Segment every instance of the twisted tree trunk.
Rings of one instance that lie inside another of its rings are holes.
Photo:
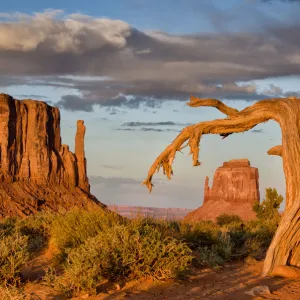
[[[263,275],[269,275],[275,266],[282,265],[290,265],[300,267],[300,153],[300,98],[293,97],[264,100],[258,102],[248,107],[241,111],[229,107],[220,101],[215,99],[201,99],[191,96],[189,106],[194,107],[207,106],[216,108],[220,111],[227,115],[227,119],[219,119],[211,121],[202,122],[186,127],[182,131],[175,139],[156,159],[150,169],[147,177],[143,183],[147,186],[150,192],[153,186],[152,181],[153,174],[163,166],[163,171],[170,180],[173,174],[172,165],[176,152],[190,145],[190,152],[193,156],[193,166],[201,165],[198,160],[200,147],[199,146],[201,136],[205,134],[219,134],[225,137],[230,134],[246,131],[254,127],[258,124],[265,122],[271,119],[279,123],[282,133],[282,145],[275,146],[268,151],[268,155],[277,155],[282,157],[286,183],[286,208],[277,230],[267,253],[264,265]],[[181,146],[186,142],[186,146]]]

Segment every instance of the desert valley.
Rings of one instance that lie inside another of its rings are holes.
[[[209,299],[224,300],[300,299],[300,100],[299,81],[300,75],[299,0],[216,1],[194,0],[186,1],[115,0],[85,3],[76,0],[63,4],[56,0],[18,2],[12,0],[1,5],[0,18],[0,300],[88,299],[93,300]]]
[[[17,100],[6,94],[0,94],[1,126],[1,246],[2,252],[0,277],[4,288],[0,290],[3,299],[62,299],[70,298],[113,299],[154,299],[169,299],[177,295],[177,299],[195,299],[206,296],[210,299],[249,299],[253,296],[265,295],[266,299],[279,299],[275,294],[291,297],[298,292],[298,284],[294,279],[300,275],[300,271],[295,267],[278,265],[271,270],[269,279],[261,276],[262,260],[275,232],[281,217],[278,210],[283,198],[272,188],[266,189],[266,198],[260,203],[258,168],[251,167],[248,159],[237,159],[226,162],[215,171],[212,187],[209,187],[209,177],[205,181],[203,205],[196,210],[151,208],[123,206],[108,206],[102,203],[91,194],[84,148],[85,126],[82,120],[78,120],[75,141],[75,153],[70,152],[68,145],[62,144],[60,133],[60,114],[58,109],[36,100]],[[222,278],[233,269],[238,273],[231,280],[231,288],[224,287]],[[284,279],[271,279],[276,276],[293,280],[285,283]],[[239,280],[239,276],[246,276],[244,285]],[[202,280],[209,283],[203,286]],[[183,289],[184,280],[188,282]],[[277,285],[285,287],[277,289]]]

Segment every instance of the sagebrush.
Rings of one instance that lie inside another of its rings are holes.
[[[64,293],[68,296],[75,296],[82,292],[97,293],[103,282],[118,282],[147,277],[158,279],[179,278],[185,275],[193,265],[217,267],[232,259],[242,259],[248,256],[261,257],[269,245],[277,228],[280,216],[277,210],[282,199],[273,190],[269,190],[267,201],[262,203],[256,221],[243,222],[237,215],[220,215],[216,223],[209,221],[202,221],[195,223],[189,223],[174,221],[155,220],[150,218],[138,218],[131,220],[121,217],[115,213],[101,210],[90,212],[83,210],[75,209],[64,214],[50,213],[43,212],[25,219],[7,218],[0,223],[0,285],[8,287],[19,287],[22,282],[21,270],[25,267],[29,260],[51,246],[55,250],[52,265],[47,271],[43,279],[44,283]],[[262,217],[267,208],[273,210],[268,218]],[[277,201],[268,201],[273,198]]]

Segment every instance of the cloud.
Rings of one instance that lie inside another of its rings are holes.
[[[147,54],[151,53],[151,51],[148,47],[148,49],[141,50],[134,52],[137,54]]]
[[[139,181],[135,179],[129,178],[115,177],[111,177],[93,176],[89,176],[89,182],[92,184],[105,184],[111,186],[119,186],[122,184],[141,184],[141,181]]]
[[[137,109],[141,107],[156,108],[160,108],[162,103],[162,99],[158,99],[146,97],[138,96],[127,95],[118,94],[117,90],[114,94],[113,92],[113,88],[108,92],[102,90],[97,91],[87,92],[86,88],[82,88],[83,92],[84,90],[83,96],[73,95],[68,95],[62,96],[61,100],[57,101],[57,106],[71,111],[81,110],[86,111],[93,111],[93,105],[99,105],[108,109],[112,109],[110,113],[112,115],[119,113],[124,113],[127,111],[122,111],[122,112],[114,110],[116,107],[133,109]],[[107,96],[108,93],[115,95],[117,96]]]
[[[20,97],[24,99],[24,98],[33,99],[43,99],[48,98],[48,96],[33,94],[20,94],[22,95],[17,95],[15,96]]]
[[[122,131],[135,131],[152,132],[180,132],[180,130],[171,129],[169,128],[155,128],[147,127],[133,128],[130,127],[126,128],[119,128],[115,130]]]
[[[300,97],[300,91],[289,91],[283,92],[283,90],[279,87],[272,84],[271,85],[270,83],[269,88],[264,89],[263,93],[271,97],[273,97],[275,98],[279,96],[284,97],[289,97],[293,96]]]
[[[17,14],[1,14],[4,21],[0,22],[0,75],[0,86],[9,86],[15,84],[42,85],[73,89],[75,94],[64,95],[57,105],[71,111],[79,110],[92,111],[95,104],[105,107],[121,107],[135,109],[143,107],[160,108],[162,101],[171,100],[186,101],[191,93],[201,97],[214,97],[222,100],[231,99],[252,101],[279,95],[282,91],[273,87],[269,94],[264,91],[260,92],[252,82],[254,80],[281,76],[296,75],[300,74],[300,22],[262,21],[259,31],[242,29],[238,32],[221,32],[178,35],[158,31],[141,32],[123,21],[100,18],[77,14],[66,15],[61,11],[47,11],[33,15]]]
[[[265,132],[261,129],[255,129],[250,131],[252,133],[263,133]]]
[[[146,126],[187,126],[192,124],[190,123],[178,123],[170,121],[165,121],[163,122],[127,122],[122,124],[121,126],[135,127]]]
[[[74,14],[67,16],[63,19],[56,19],[61,15],[63,15],[63,11],[57,10],[48,10],[43,13],[36,13],[32,16],[16,14],[8,15],[1,15],[9,20],[0,24],[0,50],[5,51],[13,51],[30,52],[38,50],[50,53],[72,53],[79,54],[107,47],[111,47],[114,49],[122,49],[126,44],[126,39],[130,34],[130,26],[126,23],[120,20],[100,19],[78,14]]]
[[[87,101],[83,101],[81,97],[74,95],[64,95],[66,96],[62,96],[61,100],[55,105],[61,108],[65,108],[66,110],[75,111],[79,110],[89,112],[93,111],[93,105],[95,104]]]
[[[283,95],[284,94],[282,89],[279,87],[272,84],[270,84],[268,88],[264,89],[264,93],[275,97],[279,95]]]
[[[31,83],[30,80],[29,80],[23,76],[22,77],[18,76],[5,76],[5,75],[0,73],[0,87],[5,87],[13,85],[24,85],[28,83],[30,84]],[[0,52],[0,61],[1,59],[1,50]],[[1,69],[1,65],[0,67]]]
[[[131,128],[119,128],[115,130],[122,131],[134,131],[137,129]]]
[[[94,105],[98,105],[109,108],[117,107],[133,109],[138,109],[143,107],[155,109],[160,108],[163,101],[170,100],[187,101],[190,93],[203,97],[219,98],[223,100],[238,100],[242,99],[248,101],[252,101],[271,97],[270,95],[258,92],[257,87],[253,84],[247,84],[241,85],[234,83],[228,83],[213,85],[198,84],[197,88],[194,87],[188,84],[184,87],[186,92],[178,91],[178,86],[170,87],[166,89],[158,87],[159,83],[148,88],[141,86],[135,90],[131,88],[120,89],[117,87],[110,87],[108,82],[108,92],[103,89],[88,91],[88,88],[81,85],[82,96],[75,95],[69,95],[63,96],[61,100],[57,102],[58,106],[71,111],[77,110],[92,111]]]
[[[99,166],[101,166],[103,168],[116,170],[120,170],[124,168],[121,166],[111,165],[103,164]]]
[[[90,175],[89,178],[89,182],[92,184],[105,184],[110,186],[115,187],[119,186],[123,184],[129,184],[141,186],[141,184],[143,181],[143,179],[138,180],[133,178],[119,177],[110,177],[96,176]],[[165,179],[156,179],[156,182],[163,183],[167,182],[166,181]]]
[[[140,127],[140,131],[153,132],[180,132],[180,130],[168,129],[167,127],[167,129],[151,128],[146,127],[142,127],[141,129]]]
[[[151,131],[156,132],[162,132],[166,130],[155,128],[147,128],[143,127],[139,129],[141,130],[139,131],[149,131],[147,132]]]

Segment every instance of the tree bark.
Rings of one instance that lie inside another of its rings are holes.
[[[202,122],[186,127],[182,131],[175,139],[156,159],[149,170],[147,178],[143,182],[151,192],[153,186],[152,181],[154,173],[162,167],[164,173],[170,179],[173,174],[172,165],[176,152],[190,145],[190,153],[193,157],[193,166],[201,165],[198,159],[200,149],[199,145],[202,134],[218,134],[225,137],[233,133],[243,132],[271,119],[279,123],[282,133],[282,145],[272,147],[268,152],[269,155],[277,155],[282,157],[286,183],[286,208],[274,237],[266,255],[263,272],[265,276],[270,274],[275,266],[284,265],[300,266],[300,170],[299,166],[300,162],[300,99],[295,97],[268,99],[257,102],[241,111],[239,111],[226,105],[217,99],[202,99],[191,96],[190,101],[187,105],[194,107],[208,106],[217,108],[220,111],[227,115],[227,119],[219,119],[211,121]],[[181,146],[186,142],[186,146]]]

